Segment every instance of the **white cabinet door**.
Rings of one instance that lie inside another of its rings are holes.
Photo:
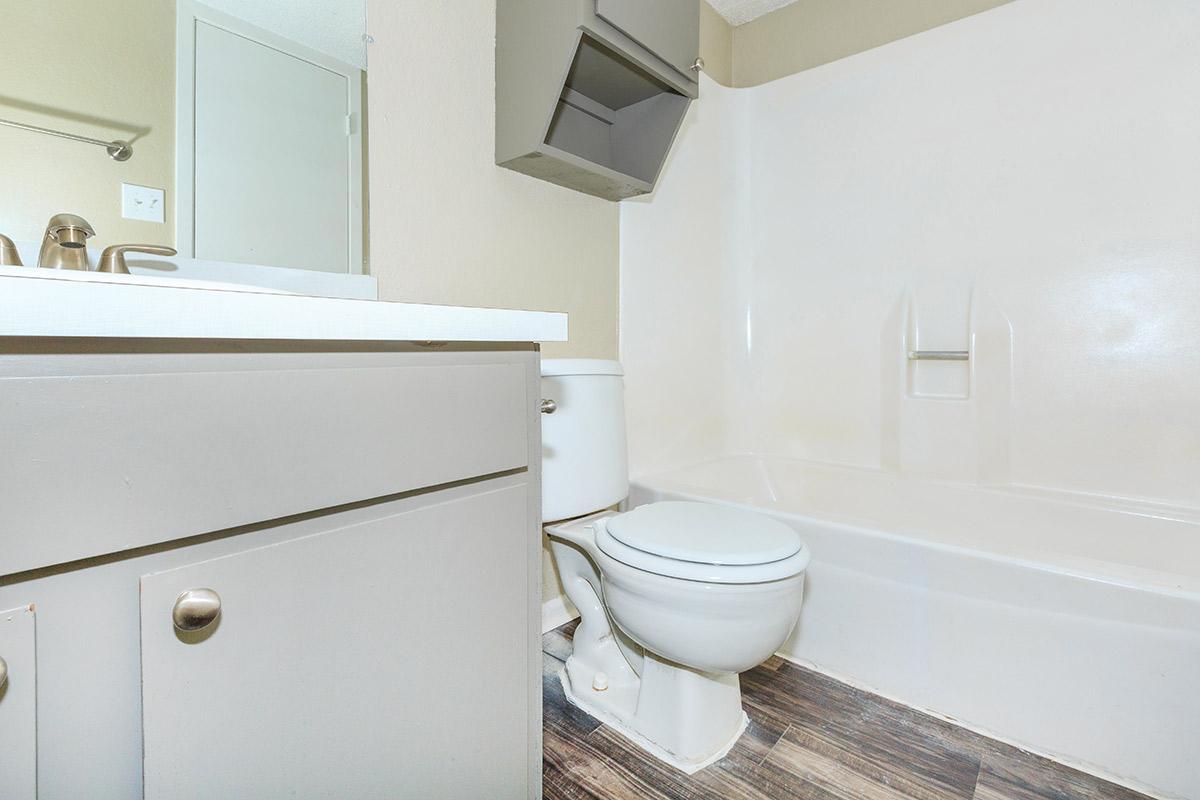
[[[526,483],[504,477],[465,492],[465,487],[380,505],[380,517],[340,529],[334,513],[329,531],[141,578],[145,798],[152,800],[191,798],[525,798],[538,793],[529,783],[530,653],[529,497]],[[220,618],[201,634],[178,634],[172,624],[172,607],[181,591],[209,587],[221,596]]]
[[[35,800],[37,795],[36,776],[36,701],[35,618],[32,606],[0,611],[0,654],[6,679],[0,687],[0,797],[4,800]]]

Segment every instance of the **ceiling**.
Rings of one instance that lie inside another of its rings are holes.
[[[709,4],[727,20],[732,25],[740,25],[779,8],[790,4],[797,0],[708,0]]]

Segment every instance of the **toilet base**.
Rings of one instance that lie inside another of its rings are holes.
[[[623,679],[609,682],[604,690],[594,689],[596,671],[572,655],[559,675],[566,699],[652,755],[687,774],[693,774],[726,756],[750,722],[740,704],[740,686],[737,674],[719,675],[706,674],[667,662],[647,653],[643,662],[641,678],[627,673]]]

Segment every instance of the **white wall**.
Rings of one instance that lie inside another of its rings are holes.
[[[1200,5],[1187,0],[1018,0],[990,11],[753,89],[724,90],[707,81],[654,197],[621,206],[622,355],[627,367],[633,474],[730,452],[757,451],[978,482],[1035,486],[1200,507],[1200,80]],[[970,365],[909,365],[902,354],[908,348],[973,349]]]
[[[744,110],[735,91],[721,87],[702,74],[702,102],[692,103],[655,193],[622,202],[621,273],[621,358],[624,365],[631,469],[634,475],[682,461],[694,461],[735,446],[730,424],[738,367],[743,366],[745,318],[738,319],[739,297],[747,289],[742,273],[732,267],[740,251],[739,228],[728,217],[737,210],[727,199],[746,194],[747,153],[737,148],[736,126],[741,124]]]

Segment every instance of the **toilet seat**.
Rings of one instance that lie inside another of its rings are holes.
[[[714,504],[672,501],[646,504],[626,513],[601,518],[592,523],[597,546],[608,556],[626,565],[654,574],[688,580],[728,584],[746,584],[786,579],[802,572],[810,560],[808,549],[796,532],[785,524],[765,515]]]

